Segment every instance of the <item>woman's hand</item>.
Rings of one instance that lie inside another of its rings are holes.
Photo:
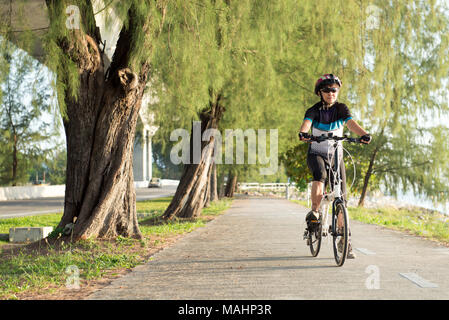
[[[369,134],[366,134],[361,137],[361,142],[367,144],[369,144],[370,143],[372,138],[371,137]]]
[[[304,132],[299,132],[298,135],[300,140],[306,142],[310,141],[310,135],[308,133]]]

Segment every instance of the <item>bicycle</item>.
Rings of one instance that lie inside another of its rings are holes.
[[[327,178],[329,182],[324,186],[330,186],[331,192],[329,193],[325,191],[319,207],[319,215],[318,222],[314,224],[314,228],[310,231],[308,227],[304,234],[304,239],[306,239],[313,257],[318,256],[321,247],[322,237],[326,237],[329,233],[333,238],[333,248],[334,256],[337,266],[342,266],[346,259],[348,251],[350,231],[349,228],[349,218],[343,198],[341,190],[341,180],[339,167],[338,146],[339,141],[346,141],[352,143],[362,143],[361,138],[352,138],[345,135],[341,137],[335,136],[331,132],[327,135],[315,136],[305,136],[311,140],[319,143],[327,140],[331,140],[335,141],[334,148],[335,148],[333,166],[331,174],[334,174],[333,184],[330,173]],[[329,227],[328,221],[329,205],[332,201],[332,223]],[[326,170],[329,171],[330,167],[326,167]]]

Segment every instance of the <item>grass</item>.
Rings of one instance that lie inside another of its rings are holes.
[[[349,209],[350,219],[357,220],[366,223],[380,225],[388,228],[407,232],[433,240],[449,244],[449,217],[445,216],[437,211],[433,211],[422,208],[416,208],[410,209],[402,208],[398,209],[394,208],[383,208],[379,209],[359,208],[354,207]]]
[[[65,288],[78,272],[81,289],[104,278],[115,276],[144,262],[153,254],[168,244],[176,240],[178,236],[194,230],[205,225],[208,221],[221,214],[230,206],[232,200],[224,199],[211,204],[210,208],[204,208],[200,217],[196,219],[175,219],[171,221],[164,221],[161,217],[172,198],[162,198],[137,202],[137,212],[146,214],[139,219],[139,225],[144,238],[140,240],[119,237],[113,240],[84,240],[73,243],[49,242],[38,242],[13,251],[8,249],[2,250],[0,261],[0,299],[16,299],[59,296]],[[55,226],[59,223],[62,213],[57,214],[49,214],[10,219],[0,219],[0,233],[8,233],[10,227],[43,226]],[[73,299],[77,291],[71,290],[69,298]]]
[[[106,274],[108,270],[122,268],[131,268],[137,265],[140,260],[137,252],[125,253],[123,249],[118,251],[111,243],[97,244],[88,241],[82,241],[73,246],[68,244],[49,249],[45,248],[36,252],[21,251],[0,262],[0,273],[1,277],[0,286],[0,298],[9,299],[17,299],[19,294],[30,293],[36,293],[44,291],[47,294],[51,294],[57,291],[61,286],[66,284],[71,275],[76,272],[80,275],[80,279],[85,283],[89,280],[99,278]]]
[[[367,208],[349,207],[348,210],[350,219],[359,221],[364,223],[380,225],[392,229],[406,232],[444,243],[449,245],[449,217],[435,211],[417,207],[413,208],[398,208],[388,207],[373,209],[375,208]],[[307,201],[295,200],[291,200],[303,206],[307,206]]]
[[[308,205],[307,201],[301,200],[289,200],[295,203],[299,204],[305,207],[308,207]]]
[[[38,227],[51,226],[55,227],[61,219],[62,213],[53,213],[51,214],[46,214],[35,216],[31,216],[14,218],[0,219],[0,233],[9,233],[9,228],[20,227]]]

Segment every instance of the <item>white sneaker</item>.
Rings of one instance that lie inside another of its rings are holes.
[[[350,259],[355,259],[356,256],[352,249],[352,247],[351,243],[349,243],[348,248],[347,258]],[[342,253],[343,251],[343,239],[340,239],[340,240],[337,245],[338,252]]]

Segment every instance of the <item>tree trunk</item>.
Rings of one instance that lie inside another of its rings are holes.
[[[17,136],[14,132],[13,152],[12,172],[12,186],[16,186],[17,184],[17,171],[18,163],[17,152],[18,154],[17,147]]]
[[[218,200],[217,183],[217,174],[216,165],[214,162],[211,167],[212,173],[211,172],[210,187],[210,201],[212,201],[213,202]]]
[[[76,63],[79,73],[79,84],[78,97],[74,98],[66,91],[65,98],[68,118],[64,120],[67,143],[67,163],[64,214],[57,228],[65,228],[67,224],[74,223],[71,236],[74,240],[90,238],[114,238],[118,236],[142,238],[138,225],[136,211],[134,182],[132,166],[135,131],[148,70],[148,64],[142,64],[139,76],[128,68],[130,43],[135,26],[131,10],[128,29],[123,28],[120,34],[107,79],[103,67],[103,58],[98,46],[100,39],[99,34],[74,31],[72,41],[60,41],[61,49]],[[46,3],[51,5],[51,0]]]
[[[212,162],[209,166],[208,173],[207,182],[205,186],[204,195],[204,207],[206,207],[206,208],[210,206],[211,196],[211,184],[212,172],[213,164]]]
[[[375,159],[378,151],[378,148],[375,148],[372,155],[371,156],[370,163],[364,178],[364,182],[361,194],[358,205],[358,207],[363,207],[368,188],[369,180],[373,172],[373,168]]]
[[[228,177],[227,183],[226,184],[225,197],[229,197],[232,198],[234,194],[237,184],[237,180],[238,176],[230,171]]]
[[[218,198],[221,199],[225,196],[224,176],[224,174],[223,173],[219,173],[221,174],[217,175],[217,184]]]
[[[170,204],[163,215],[163,219],[173,219],[174,217],[187,218],[193,218],[199,216],[205,200],[204,194],[207,189],[209,170],[212,159],[214,140],[213,135],[210,140],[201,142],[201,157],[198,164],[193,163],[185,165],[185,168],[176,192]],[[220,104],[221,96],[219,93],[216,98],[214,103],[210,103],[210,108],[202,112],[201,117],[201,137],[206,129],[218,129],[218,124],[224,110]],[[193,133],[190,137],[191,141],[190,145],[193,146]],[[193,152],[191,152],[191,159],[193,156]]]

